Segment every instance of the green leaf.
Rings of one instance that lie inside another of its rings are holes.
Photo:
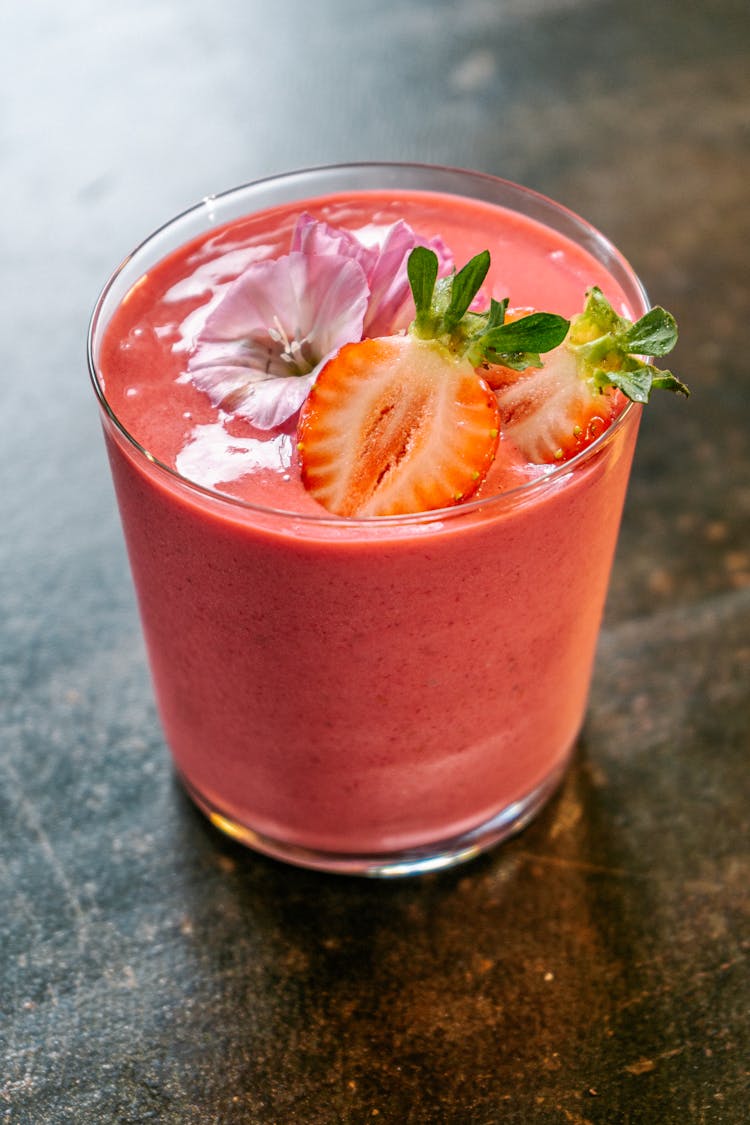
[[[650,310],[634,324],[616,314],[600,289],[594,287],[588,291],[584,311],[573,318],[566,346],[575,357],[579,375],[601,389],[610,386],[616,387],[632,401],[646,404],[653,389],[662,389],[688,396],[690,391],[675,375],[638,360],[639,355],[660,356],[670,352],[677,339],[677,329],[674,317],[658,305]]]
[[[616,387],[632,401],[644,404],[648,402],[653,382],[652,372],[647,365],[634,370],[608,371],[597,371],[594,377],[595,383],[600,386],[612,385]]]
[[[417,247],[408,255],[407,270],[416,308],[416,316],[409,330],[419,338],[437,340],[453,355],[466,358],[476,367],[489,360],[522,370],[528,366],[541,366],[540,354],[557,346],[565,338],[570,322],[555,314],[534,313],[510,324],[505,322],[508,299],[492,300],[486,312],[470,311],[470,307],[487,276],[490,266],[490,253],[485,250],[476,255],[456,274],[446,277],[438,277],[439,268],[437,256],[427,248]]]
[[[467,311],[485,279],[490,266],[490,251],[484,250],[471,259],[453,278],[450,302],[444,314],[444,330],[449,333],[454,329]]]
[[[486,322],[486,331],[502,326],[504,323],[509,301],[508,297],[499,302],[492,297],[490,301],[490,307]]]
[[[616,330],[621,321],[602,291],[598,286],[594,286],[586,293],[586,303],[581,318],[590,325],[594,324],[598,327],[600,334]]]
[[[690,390],[681,380],[670,371],[651,368],[652,372],[652,387],[656,389],[662,389],[676,393],[681,394],[685,397],[690,397]]]
[[[653,308],[629,328],[623,338],[629,352],[651,356],[662,356],[668,354],[674,347],[678,336],[676,323],[672,315],[659,306]]]
[[[436,254],[428,248],[423,246],[417,246],[410,253],[407,264],[407,273],[413,296],[417,315],[417,324],[428,321],[431,315],[431,307],[438,271],[438,259]]]
[[[630,369],[624,368],[619,371],[599,371],[595,377],[595,382],[602,386],[610,384],[618,388],[632,401],[644,404],[648,402],[652,390],[661,389],[681,394],[688,398],[690,392],[686,385],[669,371],[663,371],[651,365],[645,364]]]
[[[529,368],[539,368],[543,366],[541,357],[538,353],[532,352],[504,353],[497,353],[490,349],[483,357],[485,362],[496,363],[501,364],[505,367],[521,372]]]
[[[443,330],[443,320],[445,312],[448,307],[450,302],[453,282],[453,276],[438,278],[435,285],[431,310],[433,321],[436,325],[434,335],[439,335]]]
[[[539,312],[530,314],[515,321],[490,329],[480,338],[482,347],[501,354],[532,352],[540,353],[549,351],[561,344],[568,332],[569,322],[564,318],[555,314]]]

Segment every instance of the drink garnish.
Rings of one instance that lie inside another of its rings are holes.
[[[299,216],[293,231],[289,253],[274,259],[256,260],[228,285],[208,310],[205,322],[195,339],[183,378],[207,394],[213,405],[226,414],[243,416],[260,430],[277,428],[298,411],[324,362],[344,345],[370,335],[394,333],[408,326],[411,306],[407,267],[407,256],[420,240],[404,220],[370,232],[367,243],[351,231],[328,224],[305,213]],[[442,269],[450,268],[451,258],[439,237],[428,240],[438,254]]]
[[[690,390],[670,371],[656,368],[642,357],[661,357],[671,351],[677,340],[677,327],[673,317],[661,307],[655,307],[634,323],[616,313],[599,288],[589,289],[583,311],[572,318],[566,339],[546,356],[543,364],[521,371],[507,363],[489,367],[484,371],[485,378],[496,391],[503,435],[513,441],[530,462],[556,464],[577,455],[603,433],[623,410],[627,399],[646,404],[653,390],[662,389],[687,396]]]
[[[452,356],[441,344],[409,334],[365,340],[344,346],[322,369],[303,407],[297,429],[302,481],[306,489],[328,510],[339,515],[366,517],[412,513],[450,506],[474,493],[495,458],[499,437],[499,414],[495,395],[468,361]]]
[[[656,368],[645,357],[667,355],[678,338],[673,316],[656,306],[634,323],[617,314],[599,288],[588,290],[584,310],[569,321],[553,312],[509,309],[509,299],[490,299],[487,308],[479,312],[480,292],[490,267],[490,253],[483,250],[456,273],[442,240],[433,237],[426,246],[403,220],[364,238],[303,214],[297,219],[288,255],[253,262],[213,301],[194,343],[185,374],[225,416],[240,415],[260,429],[274,430],[300,411],[297,430],[301,477],[305,488],[328,510],[342,516],[382,516],[434,510],[467,500],[481,486],[497,453],[500,435],[514,444],[528,462],[550,465],[565,461],[590,445],[624,409],[627,399],[644,404],[655,388],[687,395],[689,390],[673,373]],[[406,328],[412,299],[415,317]]]
[[[500,416],[496,399],[478,367],[483,362],[501,363],[521,371],[540,362],[540,354],[560,344],[568,329],[568,321],[557,315],[538,312],[505,325],[506,302],[493,301],[485,314],[469,309],[487,274],[491,258],[486,250],[473,258],[457,273],[439,279],[439,263],[434,251],[418,246],[409,255],[408,274],[417,314],[406,335],[393,335],[347,344],[322,367],[301,410],[297,437],[304,487],[329,511],[348,517],[384,516],[430,511],[456,504],[472,495],[484,479],[498,448]]]

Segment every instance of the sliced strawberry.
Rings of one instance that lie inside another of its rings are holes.
[[[541,463],[563,462],[587,447],[604,432],[625,407],[627,399],[644,404],[655,387],[688,396],[689,389],[669,371],[657,369],[642,356],[666,355],[678,339],[674,318],[661,307],[654,307],[635,323],[617,314],[601,290],[593,286],[587,293],[583,311],[572,318],[566,337],[532,368],[528,351],[519,363],[513,353],[513,323],[508,321],[494,333],[495,350],[485,353],[491,362],[496,357],[498,337],[509,332],[505,342],[512,371],[500,367],[490,378],[497,391],[503,431],[530,461]]]
[[[493,460],[498,445],[499,419],[496,398],[468,361],[454,357],[442,344],[408,335],[366,340],[344,346],[322,369],[301,411],[298,432],[302,479],[307,490],[329,511],[349,517],[381,516],[429,511],[457,503],[472,494],[483,480]]]
[[[497,397],[501,415],[501,425],[505,436],[512,440],[529,461],[537,463],[552,463],[567,460],[591,444],[611,423],[624,407],[626,398],[611,385],[600,389],[581,376],[575,354],[563,345],[546,355],[543,368],[528,368],[523,372],[508,371],[508,380],[503,386],[498,379]]]

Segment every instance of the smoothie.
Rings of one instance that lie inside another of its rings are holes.
[[[602,437],[567,465],[530,464],[502,433],[493,465],[471,500],[444,510],[373,519],[341,518],[324,509],[301,483],[294,416],[267,430],[215,404],[188,374],[190,349],[220,297],[250,263],[284,255],[301,212],[355,232],[367,243],[397,220],[405,220],[423,242],[439,239],[458,264],[487,248],[493,261],[482,292],[517,305],[573,316],[590,286],[600,286],[616,310],[634,320],[648,308],[637,282],[609,246],[604,253],[516,209],[451,193],[392,189],[312,196],[222,222],[212,215],[201,233],[183,232],[97,315],[92,360],[103,409],[105,433],[166,741],[188,790],[219,826],[263,851],[312,866],[353,871],[415,870],[464,857],[520,827],[550,794],[565,768],[583,719],[597,638],[641,409],[630,404]]]

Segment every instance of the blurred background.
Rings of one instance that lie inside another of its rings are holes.
[[[119,260],[151,230],[204,196],[255,178],[306,166],[357,160],[417,161],[466,166],[510,178],[556,198],[595,223],[631,260],[653,298],[677,314],[683,342],[674,362],[700,394],[696,407],[655,402],[646,430],[672,429],[668,464],[657,439],[647,448],[649,508],[659,515],[647,528],[657,548],[664,522],[678,518],[658,502],[663,474],[682,474],[686,492],[696,471],[702,472],[701,515],[708,525],[725,522],[728,468],[743,478],[739,517],[747,533],[747,464],[740,464],[742,380],[730,374],[743,358],[748,309],[745,258],[748,241],[748,13],[742,0],[713,0],[689,7],[674,0],[634,0],[626,6],[601,0],[463,0],[459,9],[446,0],[349,0],[199,3],[194,0],[134,0],[127,7],[93,0],[34,0],[8,8],[0,50],[2,215],[3,335],[14,361],[3,391],[13,436],[2,453],[28,481],[31,463],[41,505],[53,490],[66,499],[40,517],[35,505],[11,503],[4,515],[15,566],[28,576],[30,559],[17,554],[21,532],[36,566],[52,533],[59,549],[94,512],[91,548],[115,544],[102,520],[112,519],[94,410],[81,364],[86,321],[99,288]],[[628,613],[668,594],[669,570],[688,567],[692,522],[670,560],[643,555],[622,591]],[[726,542],[714,528],[716,554],[699,577],[684,574],[684,590],[707,581],[718,589],[738,580],[726,573]],[[711,426],[722,435],[720,451],[706,447]],[[76,588],[86,575],[67,578]]]
[[[508,1122],[745,1122],[748,1098],[746,997],[735,976],[747,953],[746,769],[750,587],[748,404],[750,9],[740,0],[283,0],[65,0],[6,3],[0,45],[0,321],[5,374],[0,385],[0,593],[2,733],[0,744],[0,1049],[0,1120],[14,1122]],[[441,880],[376,889],[282,869],[216,840],[174,789],[153,711],[125,555],[85,364],[86,324],[98,292],[117,263],[153,229],[204,196],[273,173],[314,165],[363,160],[443,163],[498,174],[552,196],[596,224],[630,259],[654,301],[675,312],[682,332],[672,366],[693,389],[691,402],[655,401],[645,416],[602,639],[609,670],[598,674],[582,759],[556,809],[498,857]]]

